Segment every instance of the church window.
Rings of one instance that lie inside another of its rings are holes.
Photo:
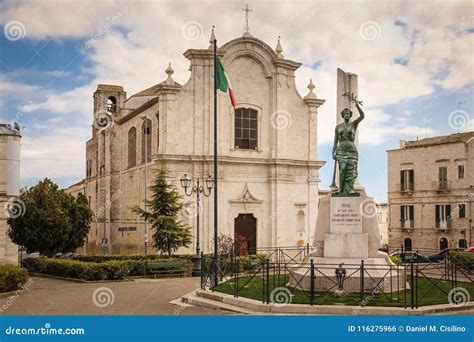
[[[258,149],[258,144],[257,133],[258,131],[257,110],[249,108],[237,108],[235,111],[235,149]]]
[[[133,127],[128,131],[128,168],[136,166],[136,148],[137,150],[136,141],[136,129],[137,128]]]
[[[146,157],[146,161],[149,162],[151,161],[151,157],[152,151],[151,147],[152,129],[152,123],[150,119],[145,119],[142,125],[142,143],[141,147],[142,157],[142,163],[144,163]]]

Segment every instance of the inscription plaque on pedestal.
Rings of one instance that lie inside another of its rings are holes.
[[[362,233],[362,218],[360,210],[360,206],[362,201],[362,198],[340,197],[341,198],[333,197],[330,202],[330,233]]]

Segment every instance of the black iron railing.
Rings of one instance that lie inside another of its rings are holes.
[[[363,263],[345,264],[330,264],[316,263],[313,259],[303,262],[298,259],[308,254],[308,250],[293,250],[289,249],[276,249],[265,255],[261,255],[257,258],[249,256],[221,256],[217,261],[212,257],[203,257],[201,288],[226,293],[234,296],[251,298],[267,304],[282,305],[290,304],[327,305],[351,305],[356,307],[371,306],[391,306],[416,309],[420,306],[448,303],[456,304],[455,300],[474,297],[474,266],[452,261],[448,256],[444,261],[436,263],[420,263],[410,262],[399,265]],[[214,283],[216,271],[218,283]]]

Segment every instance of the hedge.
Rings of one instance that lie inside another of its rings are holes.
[[[51,258],[29,258],[22,261],[22,265],[31,272],[63,277],[92,281],[103,280],[118,280],[130,275],[141,275],[145,274],[145,262],[137,260],[115,261],[110,261],[99,263],[89,262],[85,262],[74,260]]]
[[[99,258],[94,259],[91,255],[91,260],[96,260],[96,262],[75,260],[71,259],[49,258],[42,257],[40,258],[30,258],[22,260],[22,265],[31,272],[76,279],[80,279],[88,281],[111,280],[117,280],[122,279],[128,276],[142,276],[147,274],[147,264],[150,259],[141,259],[133,260],[129,259],[119,260],[111,260],[99,262]],[[162,259],[155,258],[153,262],[166,262],[182,260],[182,259]]]
[[[141,261],[146,260],[161,262],[159,261],[168,261],[181,260],[192,261],[195,255],[175,255],[170,259],[163,256],[154,254],[150,255],[136,254],[127,255],[107,254],[103,255],[76,255],[70,258],[70,260],[76,260],[84,262],[89,262],[100,263],[108,261],[139,260]]]
[[[28,274],[27,270],[13,265],[0,265],[0,293],[18,290],[22,285],[26,283],[28,278]]]
[[[462,251],[456,252],[458,251],[453,251],[449,252],[449,260],[457,265],[455,266],[465,269],[469,271],[474,271],[474,252]]]

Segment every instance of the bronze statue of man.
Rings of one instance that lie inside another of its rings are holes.
[[[344,119],[343,123],[337,125],[335,129],[335,135],[333,149],[332,151],[333,159],[336,160],[339,166],[339,186],[338,191],[331,196],[338,197],[356,197],[361,195],[354,190],[354,184],[358,174],[358,150],[354,143],[356,136],[357,128],[359,124],[364,118],[364,113],[360,106],[361,102],[354,97],[350,97],[351,102],[355,103],[359,113],[359,117],[351,122],[352,112],[350,109],[346,108],[342,110],[341,115]]]

